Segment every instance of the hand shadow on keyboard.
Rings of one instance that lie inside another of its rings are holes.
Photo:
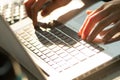
[[[53,23],[46,24],[42,23],[43,24],[39,23],[42,27],[42,28],[37,29],[36,29],[35,33],[39,41],[44,45],[48,47],[49,46],[53,45],[57,45],[61,47],[63,47],[63,46],[67,48],[70,48],[68,47],[72,46],[78,42],[76,41],[81,39],[78,37],[77,38],[77,33],[68,28],[63,24],[57,21],[53,21]],[[48,30],[46,29],[50,28],[50,30]],[[44,27],[44,30],[43,28]],[[74,34],[71,34],[72,33]],[[75,37],[72,37],[73,36]],[[75,39],[76,38],[78,39]]]
[[[34,27],[36,31],[43,30],[43,31],[48,29],[52,29],[58,26],[62,25],[63,24],[55,20],[51,21],[53,22],[46,23],[38,22],[36,26]]]

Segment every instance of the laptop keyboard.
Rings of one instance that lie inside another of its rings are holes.
[[[27,17],[26,10],[25,12],[25,7],[23,3],[24,0],[15,0],[13,1],[8,2],[4,1],[6,2],[3,1],[1,4],[0,2],[0,15],[2,15],[10,25],[11,25]]]
[[[76,32],[75,32],[63,25],[56,27],[50,31],[46,32],[41,30],[36,31],[35,32],[33,28],[30,28],[30,24],[29,26],[24,28],[17,32],[17,35],[21,42],[25,46],[41,59],[50,66],[54,69],[59,72],[63,72],[62,71],[67,69],[79,63],[84,61],[97,54],[104,49],[94,44],[89,44],[82,40],[78,37]],[[2,14],[9,23],[11,25],[25,18],[26,16],[25,9],[23,4],[13,3],[14,4],[9,4],[2,6],[0,6],[0,14]]]
[[[50,31],[46,32],[41,30],[35,31],[28,26],[28,28],[23,29],[16,33],[19,35],[17,35],[22,43],[36,55],[40,58],[46,63],[56,70],[56,71],[61,72],[64,70],[69,68],[83,61],[84,61],[89,58],[97,54],[104,49],[94,44],[89,44],[82,40],[77,36],[76,32],[75,32],[63,25],[62,25],[55,28]]]

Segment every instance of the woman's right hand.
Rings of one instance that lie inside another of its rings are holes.
[[[101,42],[107,43],[113,41],[120,40],[120,0],[113,0],[108,2],[107,2],[99,8],[95,10],[90,12],[89,10],[89,13],[85,21],[78,34],[82,37],[81,38],[89,42],[93,42],[97,40],[98,39],[96,39],[99,34],[101,37]],[[114,24],[112,28],[106,29],[104,28],[109,28],[107,27],[111,24]],[[114,36],[117,35],[116,37]]]

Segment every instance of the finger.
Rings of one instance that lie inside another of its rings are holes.
[[[113,38],[106,42],[103,43],[106,44],[118,41],[120,40],[120,32],[119,35],[117,37]]]
[[[41,14],[42,16],[46,16],[50,14],[50,13],[56,9],[66,5],[70,2],[72,1],[70,0],[60,0],[62,1],[57,0],[53,0],[53,2],[49,5],[47,6],[49,7],[47,7],[43,10]]]
[[[91,12],[92,13],[88,16],[91,16],[100,11],[104,9],[104,5],[101,6],[95,10]]]
[[[87,41],[91,42],[91,41],[95,40],[94,39],[102,30],[113,22],[119,19],[119,17],[114,15],[119,14],[117,13],[112,14],[111,12],[111,14],[101,20],[94,28],[89,35],[87,39]],[[113,19],[113,17],[114,17],[114,18]],[[112,34],[111,33],[111,35],[112,35]],[[106,38],[107,38],[107,37],[106,36]]]
[[[24,2],[25,8],[28,16],[31,18],[31,7],[34,3],[36,0],[28,0]]]
[[[84,36],[84,31],[87,25],[88,26],[87,22],[88,23],[91,16],[92,16],[103,9],[103,6],[101,6],[101,7],[91,12],[92,13],[88,15],[80,29],[78,33],[79,37],[80,35],[82,39],[86,39],[85,34]]]
[[[120,32],[120,22],[119,20],[107,34],[106,33],[103,39],[104,42],[106,42],[113,38],[115,38],[117,33]]]
[[[37,24],[37,14],[39,10],[43,5],[46,1],[47,0],[39,0],[35,2],[31,7],[31,12],[33,23],[34,26],[38,25]]]
[[[85,39],[83,34],[84,32],[83,31],[86,26],[87,26],[87,22],[88,22],[90,16],[89,15],[91,14],[89,14],[86,18],[85,20],[78,33],[78,36],[82,36],[80,37],[84,40]],[[89,11],[88,9],[89,12],[88,13],[94,13],[94,11]]]
[[[103,38],[105,34],[109,32],[112,28],[108,28],[110,29],[107,29],[103,31],[102,31],[97,35],[93,41],[95,43],[104,43]]]
[[[107,17],[107,13],[103,12],[105,11],[101,11],[99,12],[98,12],[90,17],[89,17],[87,22],[86,23],[85,27],[84,27],[82,35],[84,39],[86,39],[90,33],[93,28],[95,27],[97,22],[101,21],[106,15]],[[96,32],[96,31],[95,30],[95,32]]]
[[[83,24],[79,30],[78,35],[78,36],[82,36],[81,37],[84,41],[83,33],[84,27],[85,29],[86,24],[88,21],[88,16],[87,16]]]

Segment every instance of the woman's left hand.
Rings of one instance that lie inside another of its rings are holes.
[[[23,3],[25,3],[26,13],[27,11],[28,17],[30,17],[32,19],[34,27],[35,26],[37,25],[37,15],[39,11],[44,5],[48,0],[31,0],[27,0]],[[51,1],[50,4],[45,7],[43,7],[45,8],[41,10],[41,15],[43,16],[47,16],[48,15],[53,11],[58,8],[66,5],[70,2],[71,2],[71,0],[49,0],[50,1]]]

